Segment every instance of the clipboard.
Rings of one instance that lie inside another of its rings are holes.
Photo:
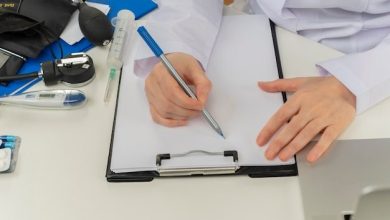
[[[155,178],[172,177],[208,176],[223,175],[247,175],[252,178],[268,177],[294,176],[298,175],[297,163],[290,164],[284,165],[262,166],[242,166],[238,165],[240,159],[236,150],[226,150],[218,152],[213,152],[201,150],[194,150],[182,153],[177,153],[155,154],[157,170],[155,171],[144,171],[130,172],[114,173],[111,169],[115,128],[117,118],[118,102],[117,101],[115,111],[110,147],[106,172],[106,178],[108,182],[144,182],[151,181]],[[178,168],[168,168],[164,166],[166,162],[171,162],[175,160],[192,155],[193,154],[201,154],[204,156],[212,156],[219,159],[222,159],[231,161],[228,166],[214,167],[200,166],[202,167]],[[273,46],[277,66],[278,76],[281,80],[283,77],[283,72],[280,59],[277,37],[274,23],[270,21],[270,23]],[[283,91],[282,96],[283,102],[286,102],[287,98],[285,93]],[[117,94],[117,100],[118,100],[120,92],[120,87]]]

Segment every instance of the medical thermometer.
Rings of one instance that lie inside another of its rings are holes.
[[[43,90],[39,91],[35,91],[23,93],[18,95],[14,95],[2,97],[0,97],[0,104],[16,105],[18,106],[35,108],[48,109],[70,109],[82,106],[86,101],[87,99],[84,93],[78,90]]]

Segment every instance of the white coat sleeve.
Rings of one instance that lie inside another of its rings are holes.
[[[223,0],[157,0],[159,8],[147,17],[145,26],[165,53],[181,52],[189,54],[194,57],[206,68],[212,50],[218,33],[222,17],[223,7]],[[150,72],[153,67],[159,60],[153,56],[153,54],[143,41],[139,39],[135,55],[135,59],[134,70],[137,76],[144,76]]]
[[[364,111],[390,96],[390,34],[379,45],[372,49],[361,53],[352,54],[320,63],[317,65],[324,74],[330,73],[340,81],[356,96],[356,109],[358,114]]]

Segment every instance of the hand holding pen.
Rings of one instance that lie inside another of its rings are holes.
[[[205,107],[211,87],[211,83],[206,76],[196,59],[189,55],[181,53],[174,53],[167,55],[167,57],[175,67],[181,76],[186,80],[189,85],[194,86],[198,99],[193,99],[188,96],[169,73],[165,66],[161,63],[156,65],[148,76],[145,82],[145,90],[150,106],[151,114],[155,122],[170,127],[182,126],[188,123],[189,119],[199,115],[201,111]]]
[[[196,59],[189,55],[181,53],[175,53],[168,55],[169,61],[157,44],[148,33],[144,27],[140,27],[138,31],[155,55],[161,59],[161,63],[157,64],[147,79],[145,84],[145,88],[149,103],[153,119],[158,123],[171,127],[185,125],[188,119],[198,114],[200,111],[210,125],[217,133],[223,137],[223,133],[217,122],[205,108],[205,104],[207,100],[208,94],[211,89],[211,84],[205,75],[200,65]],[[196,93],[190,89],[187,83],[195,87]]]

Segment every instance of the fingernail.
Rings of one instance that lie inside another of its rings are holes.
[[[264,145],[262,142],[261,138],[257,138],[256,142],[259,147],[263,147]]]
[[[203,105],[206,103],[206,99],[204,98],[200,98],[198,99],[199,103],[201,103]],[[198,97],[200,97],[199,94]]]
[[[197,104],[195,108],[197,110],[202,111],[203,110],[205,105],[204,104],[200,102],[200,103]]]
[[[262,133],[260,133],[257,138],[257,140],[256,140],[258,145],[262,147],[263,146],[265,145],[264,136]]]
[[[281,159],[279,160],[286,161],[292,158],[293,155],[292,155],[288,153],[281,153],[279,158]]]
[[[265,153],[265,157],[269,160],[274,160],[275,156],[274,157],[274,153],[269,150],[268,149]]]
[[[315,162],[318,158],[318,156],[314,154],[310,154],[307,156],[307,160],[311,163]]]

